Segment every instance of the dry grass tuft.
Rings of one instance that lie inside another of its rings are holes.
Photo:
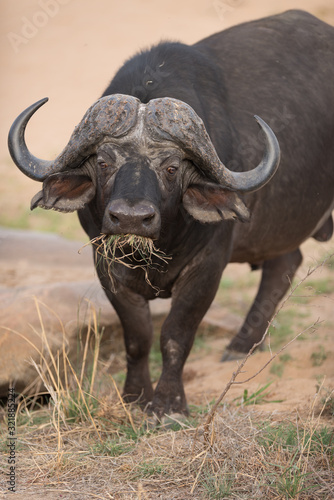
[[[92,244],[95,248],[96,254],[96,266],[105,263],[107,267],[108,274],[113,284],[114,282],[114,268],[115,264],[120,264],[131,269],[142,269],[145,275],[145,279],[148,284],[157,291],[160,290],[153,286],[149,279],[148,274],[149,269],[163,272],[163,265],[168,263],[171,258],[162,251],[156,248],[153,239],[132,234],[120,234],[114,235],[102,234],[97,237],[92,239],[88,244]]]
[[[68,493],[70,499],[165,499],[256,499],[265,497],[269,500],[295,498],[302,500],[332,498],[333,470],[333,446],[328,439],[320,439],[319,420],[311,410],[309,417],[304,420],[298,417],[294,423],[291,416],[279,421],[258,412],[227,406],[220,408],[214,421],[214,438],[209,445],[204,435],[189,420],[174,429],[159,428],[151,429],[144,414],[128,406],[124,407],[116,391],[111,391],[110,396],[99,401],[100,406],[94,417],[102,439],[98,439],[94,426],[89,421],[71,424],[54,424],[52,405],[34,411],[32,415],[22,409],[18,417],[18,445],[17,454],[19,458],[18,491],[28,496],[38,495],[41,491],[46,498],[58,498],[60,494]],[[201,423],[205,417],[206,408],[193,408],[192,413]]]

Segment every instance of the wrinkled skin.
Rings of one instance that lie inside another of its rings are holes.
[[[149,278],[154,288],[145,281],[143,270],[115,266],[116,294],[102,262],[97,269],[100,281],[123,325],[128,368],[123,397],[129,401],[138,400],[160,418],[166,413],[188,413],[182,378],[182,372],[199,324],[214,298],[223,271],[228,262],[246,262],[263,271],[258,293],[241,329],[233,339],[224,355],[226,360],[246,352],[261,339],[277,305],[284,295],[302,259],[299,247],[309,236],[324,242],[332,237],[333,225],[331,215],[334,205],[334,94],[332,89],[334,78],[334,29],[306,13],[291,11],[284,14],[238,26],[212,36],[190,47],[179,43],[162,44],[129,60],[118,72],[105,92],[105,96],[119,94],[133,95],[146,104],[152,99],[168,96],[187,102],[202,119],[220,160],[232,171],[248,171],[259,163],[264,146],[252,117],[255,113],[267,121],[276,134],[281,147],[281,163],[275,176],[262,189],[242,195],[219,184],[203,172],[178,143],[165,139],[153,140],[149,129],[132,127],[127,134],[104,140],[92,153],[87,150],[80,165],[51,175],[44,180],[43,191],[34,198],[32,205],[64,211],[78,210],[80,222],[91,239],[103,232],[109,234],[134,233],[154,239],[156,246],[172,258],[161,271],[149,270]],[[153,334],[148,302],[156,297],[156,288],[160,297],[172,297],[172,306],[161,330],[162,374],[154,392],[150,380],[148,360]]]

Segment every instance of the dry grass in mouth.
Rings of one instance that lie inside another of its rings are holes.
[[[166,255],[163,251],[157,249],[152,239],[145,237],[132,234],[118,234],[116,235],[102,234],[97,237],[93,238],[89,243],[95,246],[96,253],[107,265],[108,274],[114,284],[114,264],[121,264],[131,269],[143,269],[145,276],[145,281],[154,289],[159,293],[159,289],[150,282],[148,275],[149,269],[163,272],[163,264],[167,264],[171,257]],[[100,265],[100,260],[97,260],[96,265]]]

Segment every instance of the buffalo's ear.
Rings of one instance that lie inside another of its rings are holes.
[[[86,204],[92,200],[95,194],[95,187],[90,177],[76,173],[68,172],[64,172],[51,175],[43,182],[43,189],[34,196],[31,202],[31,210],[37,207],[56,210],[62,212],[71,212],[83,208]]]
[[[225,189],[221,186],[211,183],[191,185],[186,191],[183,197],[183,207],[197,220],[204,223],[209,223],[218,222],[222,220],[238,219],[244,222],[248,221],[250,216],[247,208],[236,193]]]

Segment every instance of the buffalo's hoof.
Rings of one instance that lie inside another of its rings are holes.
[[[222,356],[221,361],[222,362],[244,359],[247,354],[248,353],[245,353],[231,349],[226,349]]]

